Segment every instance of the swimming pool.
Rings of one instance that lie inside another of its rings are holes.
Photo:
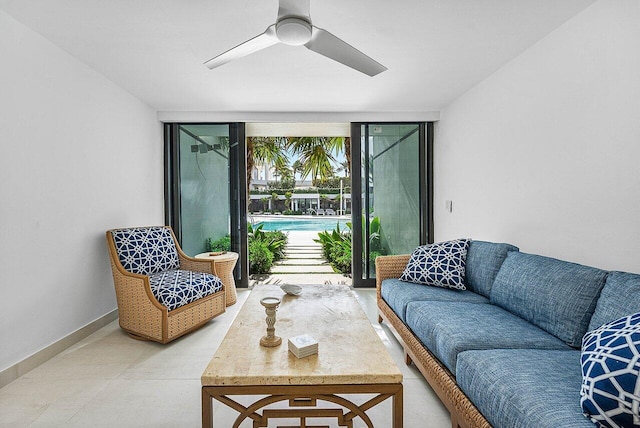
[[[263,223],[263,231],[269,231],[277,230],[284,231],[329,231],[335,229],[337,224],[339,223],[341,231],[348,230],[346,223],[352,221],[348,218],[331,216],[307,217],[277,216],[265,218],[264,216],[254,217],[254,228]]]

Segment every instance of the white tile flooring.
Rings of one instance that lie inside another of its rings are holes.
[[[0,390],[0,427],[197,427],[201,426],[200,377],[235,316],[248,295],[248,289],[238,291],[238,303],[228,308],[226,313],[216,318],[200,329],[167,345],[133,340],[120,329],[115,321]],[[356,295],[390,353],[404,374],[404,424],[406,428],[430,428],[451,427],[448,413],[416,369],[405,365],[401,347],[386,325],[378,324],[374,289],[355,289]],[[236,416],[235,412],[216,402],[214,409],[214,423],[216,428],[229,428]],[[389,428],[390,404],[384,403],[370,411],[374,425],[379,428]],[[355,428],[366,426],[360,420],[356,419]],[[244,422],[243,428],[251,425]]]

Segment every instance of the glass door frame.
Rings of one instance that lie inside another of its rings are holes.
[[[245,135],[245,123],[240,122],[236,123],[164,123],[164,176],[165,224],[171,226],[179,243],[182,244],[181,199],[179,134],[181,125],[229,125],[229,197],[230,205],[229,209],[230,221],[231,250],[239,254],[239,258],[234,271],[234,277],[237,287],[246,288],[249,284],[247,234],[246,146]]]
[[[363,191],[362,186],[362,129],[364,124],[365,132],[365,141],[369,141],[369,128],[373,125],[418,125],[419,139],[418,145],[419,169],[419,197],[420,201],[419,238],[420,245],[433,243],[433,152],[434,122],[352,122],[351,127],[351,147],[352,151],[351,164],[351,171],[352,225],[352,282],[354,287],[376,287],[375,278],[369,275],[369,263],[368,256],[364,261],[366,265],[363,269],[363,252],[368,244],[368,239],[363,239],[363,232],[362,227],[355,226],[363,223],[363,207],[369,207],[369,193],[365,193],[365,201],[362,200]],[[368,221],[365,225],[365,235],[369,236],[369,226]],[[365,165],[365,177],[369,174],[369,165]],[[364,148],[366,157],[368,157],[368,143]]]

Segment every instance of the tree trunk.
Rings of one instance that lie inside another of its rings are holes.
[[[252,172],[254,165],[253,146],[253,142],[251,137],[246,139],[246,151],[247,157],[246,168],[247,168],[246,172],[247,194],[248,198],[250,186],[252,178]]]
[[[345,156],[347,163],[347,172],[349,177],[351,177],[351,144],[350,137],[345,137],[344,144],[345,152]]]

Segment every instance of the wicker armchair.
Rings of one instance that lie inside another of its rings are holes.
[[[167,343],[199,327],[225,311],[225,291],[221,280],[217,277],[213,261],[196,259],[186,256],[178,244],[171,228],[159,226],[108,230],[106,236],[112,270],[119,313],[119,324],[132,338]]]

